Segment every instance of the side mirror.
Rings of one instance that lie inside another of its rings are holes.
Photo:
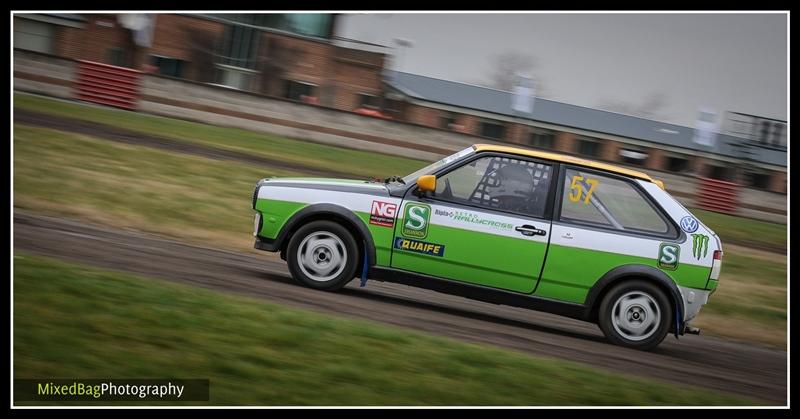
[[[423,175],[418,178],[416,183],[420,192],[431,192],[435,191],[436,187],[436,175]]]

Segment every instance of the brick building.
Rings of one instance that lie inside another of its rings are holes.
[[[225,86],[272,96],[349,110],[378,105],[382,89],[381,73],[385,56],[383,47],[334,37],[337,14],[153,14],[134,22],[129,15],[101,14],[22,14],[14,16],[15,47],[78,60],[86,60],[156,72],[163,75]],[[145,42],[137,42],[138,35],[144,35]]]
[[[79,60],[87,60],[134,68],[188,80],[349,111],[365,108],[380,109],[396,120],[435,129],[460,132],[472,136],[592,158],[645,169],[711,177],[783,194],[787,189],[786,122],[737,113],[736,124],[718,137],[713,148],[692,142],[693,129],[629,116],[537,98],[532,115],[521,115],[511,109],[512,93],[384,69],[388,48],[336,37],[337,14],[166,14],[144,15],[93,14],[14,14],[14,47]]]
[[[537,98],[531,115],[522,115],[512,109],[512,94],[504,91],[405,73],[389,72],[385,78],[388,111],[394,118],[432,128],[459,132],[491,140],[513,143],[535,148],[560,152],[644,169],[688,174],[735,182],[756,188],[779,193],[787,193],[787,144],[785,121],[749,116],[748,125],[739,132],[728,130],[718,135],[712,148],[693,142],[694,129],[611,112]],[[739,122],[743,114],[737,114]]]

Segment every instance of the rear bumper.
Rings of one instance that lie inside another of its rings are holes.
[[[708,297],[712,291],[708,290],[693,288],[678,286],[682,298],[684,311],[684,322],[688,322],[697,316],[700,310],[708,301]]]

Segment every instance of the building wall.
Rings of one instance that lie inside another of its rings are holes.
[[[783,172],[772,172],[770,177],[769,188],[770,191],[773,192],[785,194],[787,193],[787,173]]]
[[[330,41],[263,31],[259,35],[259,44],[255,58],[257,73],[252,76],[249,89],[256,92],[278,97],[285,97],[287,80],[310,83],[316,86],[315,95],[319,104],[349,111],[360,107],[360,94],[374,95],[378,104],[383,94],[382,73],[385,54],[333,45]],[[138,47],[134,44],[131,31],[121,26],[115,14],[83,14],[87,21],[83,28],[58,27],[54,36],[54,50],[56,55],[77,60],[87,60],[111,64],[111,50],[118,47],[125,51],[128,66],[152,72],[153,54],[182,61],[181,77],[194,81],[213,83],[218,82],[215,72],[217,57],[225,35],[226,24],[205,18],[176,14],[156,14],[152,46],[148,48]]]
[[[434,128],[440,128],[440,124],[442,113],[440,110],[416,105],[409,105],[406,109],[406,121],[412,123]]]

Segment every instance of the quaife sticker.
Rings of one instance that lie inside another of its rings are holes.
[[[680,254],[680,248],[678,245],[669,243],[662,243],[659,248],[658,265],[660,268],[668,270],[674,270],[678,267],[678,263]]]
[[[372,201],[369,222],[371,224],[388,227],[393,227],[396,214],[397,206],[396,204],[382,201]]]
[[[416,240],[397,237],[394,242],[394,248],[400,250],[425,254],[440,257],[444,256],[445,246],[440,244],[430,243]]]
[[[404,213],[401,235],[421,239],[427,238],[428,228],[431,213],[431,209],[428,205],[422,204],[410,203],[405,206]]]

